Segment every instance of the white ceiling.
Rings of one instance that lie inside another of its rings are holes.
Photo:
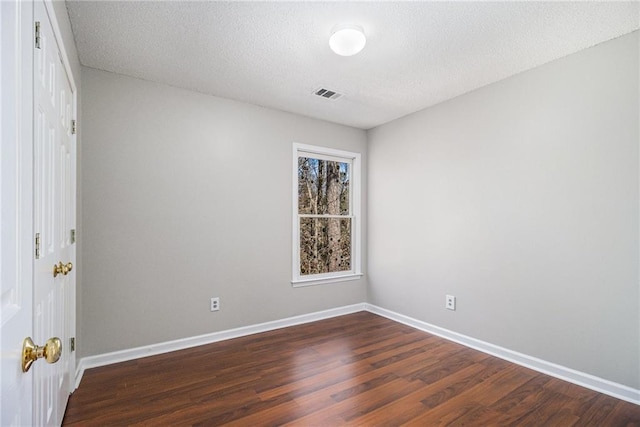
[[[217,96],[234,99],[365,129],[373,127],[553,60],[638,29],[640,25],[640,2],[308,2],[66,1],[81,63],[86,66],[171,85]],[[329,49],[328,40],[332,27],[343,23],[358,24],[364,28],[368,40],[363,52],[351,57],[340,57]],[[311,94],[320,86],[345,94],[336,100],[323,99]]]

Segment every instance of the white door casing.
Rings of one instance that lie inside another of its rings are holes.
[[[20,426],[33,425],[32,385],[34,376],[22,373],[20,361],[23,339],[32,334],[33,234],[32,200],[33,192],[33,163],[32,140],[33,122],[32,83],[31,79],[33,67],[33,2],[1,1],[0,6],[1,76],[0,93],[0,133],[1,137],[0,154],[0,212],[1,220],[0,235],[2,244],[0,250],[0,323],[1,351],[0,380],[2,387],[0,394],[0,426]]]

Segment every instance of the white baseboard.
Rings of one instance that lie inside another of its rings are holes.
[[[85,370],[88,369],[136,359],[175,351],[226,340],[287,327],[316,321],[353,313],[365,310],[365,303],[351,305],[277,320],[228,330],[170,341],[92,356],[82,358],[77,365],[75,376],[75,389],[79,386]]]
[[[368,303],[361,303],[254,325],[161,343],[82,358],[76,366],[75,388],[79,387],[84,371],[88,369],[207,344],[320,320],[363,311],[368,311],[406,325],[500,358],[571,383],[629,402],[640,405],[640,390],[636,389],[553,363],[507,349],[418,320]]]
[[[623,400],[640,405],[640,390],[636,389],[563,366],[498,346],[464,335],[397,313],[371,304],[366,303],[364,308],[370,312],[429,333],[514,363],[577,385]]]

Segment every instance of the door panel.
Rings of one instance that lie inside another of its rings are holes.
[[[69,230],[75,229],[76,142],[71,130],[71,120],[75,114],[75,100],[74,85],[67,75],[49,17],[53,6],[39,1],[0,1],[0,58],[2,62],[0,70],[0,136],[0,232],[2,244],[0,248],[0,332],[2,355],[1,361],[0,426],[57,425],[61,423],[75,373],[75,360],[69,348],[69,338],[75,335],[75,270],[53,277],[53,265],[59,262],[75,264],[75,246]],[[27,373],[22,373],[21,362],[22,341],[30,335],[36,344],[43,345],[49,337],[60,337],[63,344],[62,358],[51,366],[43,361],[36,362]],[[40,38],[39,48],[35,48],[35,22],[39,22]],[[39,241],[36,256],[36,233]]]
[[[63,418],[75,366],[69,345],[74,329],[74,315],[75,271],[66,271],[54,277],[53,270],[55,264],[72,265],[76,262],[70,235],[75,206],[74,179],[75,143],[71,130],[71,115],[73,111],[73,93],[44,3],[39,2],[34,4],[34,16],[40,27],[40,47],[34,49],[34,232],[40,235],[41,250],[34,263],[34,321],[33,340],[40,345],[53,336],[62,340],[62,354],[58,362],[50,365],[43,362],[34,365],[34,423],[38,425],[59,425]]]
[[[22,373],[20,361],[23,339],[32,332],[33,232],[33,159],[32,142],[33,122],[32,84],[33,56],[32,50],[33,32],[33,2],[0,2],[0,52],[2,68],[0,74],[0,207],[0,234],[2,243],[0,247],[0,342],[1,354],[0,377],[2,386],[0,402],[0,425],[19,426],[32,424],[33,405],[32,388],[33,378]]]
[[[55,171],[57,150],[56,144],[57,119],[54,86],[56,70],[55,42],[43,5],[38,2],[35,6],[35,20],[40,24],[40,49],[35,48],[34,105],[35,126],[34,143],[34,195],[34,231],[40,236],[40,252],[34,263],[34,323],[33,338],[36,343],[42,345],[48,338],[56,336],[63,340],[62,331],[56,323],[54,305],[57,298],[57,288],[59,281],[54,280],[52,271],[53,265],[58,263],[59,253],[57,249],[55,232],[56,208],[54,204],[57,189]],[[54,389],[59,376],[59,366],[39,362],[33,366],[34,386],[34,425],[55,425],[58,393]],[[62,354],[66,354],[65,342],[63,342]]]
[[[32,209],[33,183],[32,120],[33,114],[31,77],[33,66],[32,42],[33,38],[33,2],[6,2],[0,1],[0,71],[0,140],[0,234],[1,238],[0,257],[0,333],[2,354],[0,369],[0,426],[19,426],[32,425],[32,390],[33,376],[22,373],[20,360],[23,340],[32,333],[32,300],[33,224]]]

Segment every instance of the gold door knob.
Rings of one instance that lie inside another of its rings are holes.
[[[61,263],[63,262],[59,262],[56,266],[56,264],[54,264],[53,269],[53,275],[54,279],[59,274],[65,274],[65,270],[66,266]]]
[[[27,372],[35,361],[40,358],[44,358],[50,364],[55,363],[59,360],[62,352],[62,343],[59,338],[55,337],[48,339],[44,346],[36,346],[31,338],[32,337],[26,337],[23,343],[22,358],[22,371]]]
[[[65,265],[60,261],[58,264],[53,266],[53,274],[54,278],[58,276],[57,275],[61,274],[66,275],[73,269],[73,264],[70,262]]]

